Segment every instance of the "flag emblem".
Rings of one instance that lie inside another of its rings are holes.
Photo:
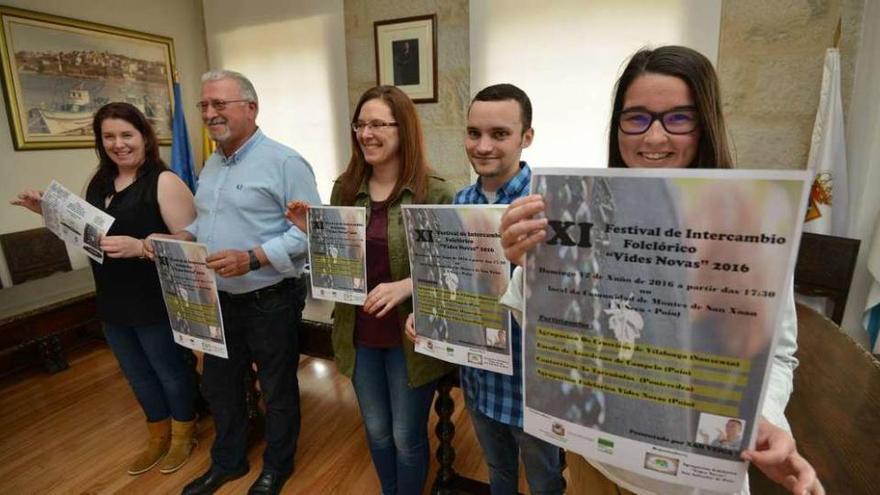
[[[830,173],[818,173],[811,188],[809,200],[809,204],[807,209],[805,221],[808,222],[822,217],[821,206],[831,206],[833,199],[833,181]]]

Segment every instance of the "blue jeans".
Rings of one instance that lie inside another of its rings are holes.
[[[401,348],[382,349],[357,347],[353,380],[354,387],[365,426],[367,438],[374,466],[378,474],[384,495],[420,495],[427,477],[429,462],[428,419],[436,386],[436,381],[417,388],[409,388],[405,357]]]
[[[491,494],[496,495],[518,494],[518,455],[522,457],[530,492],[534,495],[564,494],[566,486],[562,473],[562,451],[558,447],[525,433],[521,428],[501,423],[473,409],[468,407],[472,422],[489,467]]]
[[[171,417],[179,421],[188,421],[194,419],[195,379],[193,370],[186,360],[184,354],[190,351],[177,345],[174,341],[170,327],[168,323],[146,326],[130,326],[111,324],[105,322],[103,326],[106,339],[134,393],[146,415],[148,421],[155,422]]]
[[[257,374],[266,404],[265,430],[266,448],[263,455],[263,469],[286,477],[294,470],[294,459],[300,428],[300,402],[297,374],[299,359],[299,325],[306,294],[305,279],[288,279],[269,287],[243,294],[219,292],[228,354],[228,359],[205,354],[202,389],[213,413],[216,434],[211,453],[215,468],[229,472],[247,468],[247,441],[248,421],[244,378],[253,361],[257,363]]]

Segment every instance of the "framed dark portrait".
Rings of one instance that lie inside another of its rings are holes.
[[[375,44],[377,85],[394,85],[404,91],[415,103],[426,103],[437,102],[437,63],[436,14],[380,21],[374,22],[374,36]]]

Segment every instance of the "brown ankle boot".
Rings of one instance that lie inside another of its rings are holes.
[[[196,419],[189,421],[183,422],[172,420],[171,425],[171,438],[170,447],[162,462],[159,467],[159,471],[164,474],[169,474],[181,468],[187,460],[192,450],[196,444],[195,433]]]
[[[149,470],[159,462],[168,450],[171,437],[171,419],[167,419],[155,422],[148,422],[149,438],[146,449],[140,453],[127,472],[132,475],[136,475],[141,474]]]

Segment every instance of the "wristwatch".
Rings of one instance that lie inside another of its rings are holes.
[[[261,269],[261,264],[254,250],[249,250],[247,251],[249,258],[249,269],[252,271]]]

